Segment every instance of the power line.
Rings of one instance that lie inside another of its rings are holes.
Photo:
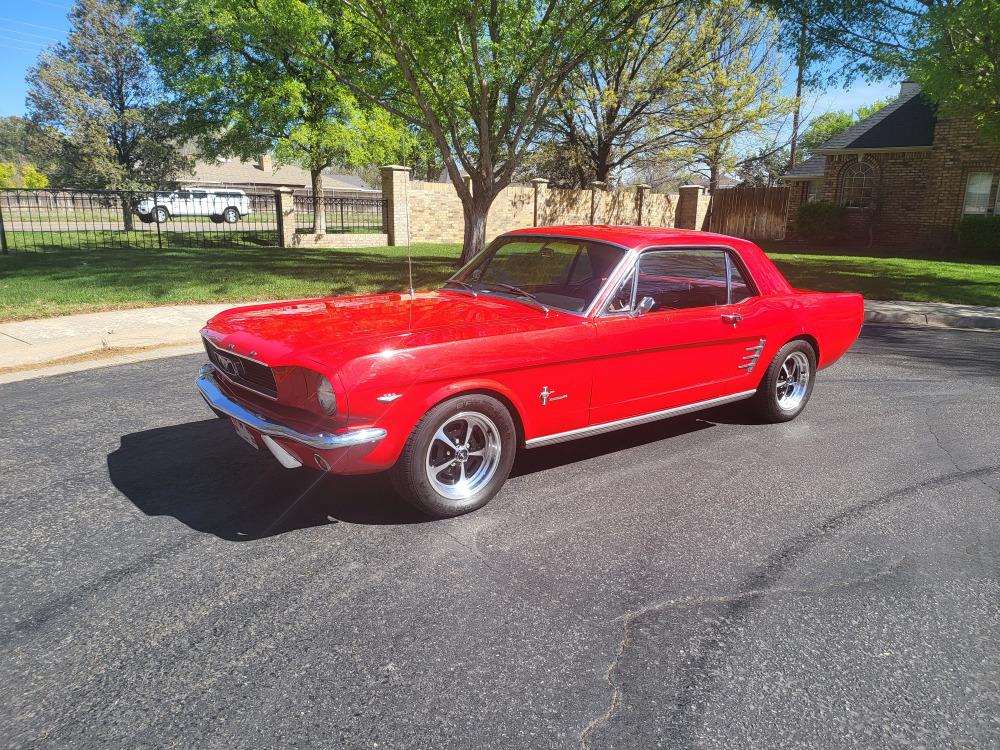
[[[9,44],[0,45],[0,53],[7,51],[17,51],[29,53],[36,55],[38,55],[41,50],[14,46]]]
[[[5,21],[17,24],[50,31],[54,31],[61,34],[65,34],[69,30],[38,24],[36,24],[4,16],[0,16],[0,21]]]
[[[47,42],[51,42],[62,41],[65,37],[59,38],[48,35],[41,35],[23,31],[7,27],[0,26],[0,31],[1,31],[22,36],[30,37],[43,40]]]
[[[0,34],[0,38],[5,40],[27,46],[31,46],[42,49],[50,45],[30,40],[20,39],[2,34]]]
[[[46,0],[28,0],[31,2],[42,5],[54,8],[68,11],[72,6],[64,4],[49,2]]]

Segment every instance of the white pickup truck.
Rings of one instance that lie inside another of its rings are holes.
[[[170,192],[156,193],[154,197],[146,198],[137,203],[136,211],[142,219],[162,224],[172,217],[187,216],[209,216],[215,221],[233,224],[243,217],[251,213],[250,199],[243,190],[229,188],[190,187]]]

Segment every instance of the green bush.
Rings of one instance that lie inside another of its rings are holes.
[[[797,233],[804,239],[814,242],[832,242],[842,237],[846,230],[847,216],[846,208],[828,201],[816,201],[802,204],[799,208],[796,219],[796,225]]]
[[[959,248],[962,255],[985,257],[1000,259],[1000,216],[967,216],[962,219],[959,230]]]

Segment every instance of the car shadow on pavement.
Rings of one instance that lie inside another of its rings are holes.
[[[265,451],[255,451],[239,439],[226,421],[215,418],[143,431],[122,436],[119,448],[106,457],[111,483],[148,516],[171,516],[193,529],[233,541],[249,541],[307,528],[341,522],[376,525],[423,523],[429,520],[399,499],[384,476],[347,477],[327,476],[308,469],[285,470]]]
[[[510,476],[520,476],[578,462],[664,440],[713,427],[716,420],[710,417],[716,414],[732,418],[733,414],[719,410],[705,411],[697,415],[686,415],[558,444],[520,451]]]

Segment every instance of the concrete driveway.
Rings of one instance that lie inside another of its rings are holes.
[[[5,747],[390,748],[765,748],[988,747],[1000,743],[1000,335],[974,332],[869,328],[845,360],[820,375],[809,409],[795,422],[776,426],[749,423],[739,409],[729,408],[525,453],[501,496],[479,513],[446,522],[427,522],[398,503],[380,478],[347,480],[287,471],[254,452],[201,404],[192,387],[199,355],[0,385],[0,517],[1,745]]]

